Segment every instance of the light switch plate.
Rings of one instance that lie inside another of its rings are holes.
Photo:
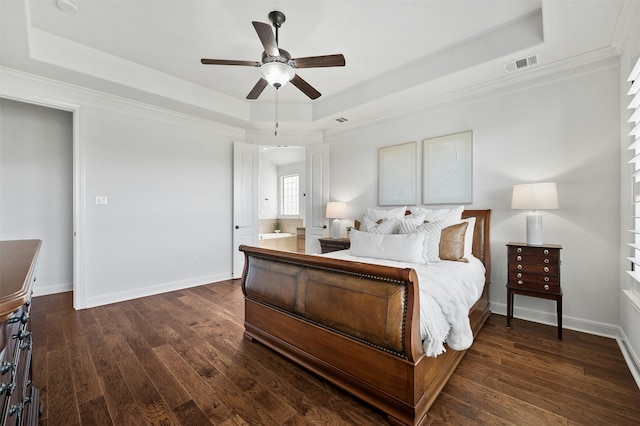
[[[108,202],[108,197],[106,196],[97,196],[96,199],[96,204],[99,205],[106,205]]]

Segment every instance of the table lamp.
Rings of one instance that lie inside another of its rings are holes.
[[[348,214],[348,208],[346,203],[342,202],[328,202],[326,208],[326,218],[333,218],[331,237],[334,238],[340,238],[340,219],[347,218]]]
[[[537,246],[543,245],[542,230],[542,216],[538,210],[555,209],[559,208],[556,183],[531,183],[529,184],[521,184],[513,186],[512,202],[511,208],[530,210],[530,212],[527,216],[526,228],[527,242],[528,245]]]

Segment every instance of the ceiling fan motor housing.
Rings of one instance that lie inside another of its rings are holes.
[[[283,23],[284,23],[286,19],[285,14],[279,11],[271,11],[268,16],[274,27],[279,28],[280,28]]]

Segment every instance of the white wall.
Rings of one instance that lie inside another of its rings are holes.
[[[234,140],[244,140],[244,131],[99,93],[9,70],[3,69],[1,75],[0,96],[74,111],[74,167],[78,184],[76,190],[78,223],[74,249],[78,251],[81,261],[77,266],[75,303],[80,308],[104,304],[231,278],[232,264],[232,144]],[[108,196],[108,205],[96,205],[96,196]]]
[[[326,137],[331,144],[330,170],[332,199],[350,202],[353,218],[359,218],[367,207],[377,206],[377,178],[378,148],[413,141],[420,147],[422,139],[469,130],[473,130],[473,203],[467,208],[492,209],[491,245],[492,253],[491,301],[493,312],[506,313],[506,242],[524,241],[526,211],[510,210],[512,186],[518,183],[540,181],[554,181],[558,183],[560,210],[543,212],[545,242],[562,244],[562,286],[564,293],[564,322],[566,326],[603,334],[616,335],[619,322],[617,288],[619,231],[619,157],[618,68],[609,66],[592,72],[534,87],[491,92],[489,97],[429,111],[415,112],[402,117],[377,122],[365,128]],[[517,296],[515,315],[555,324],[555,302]]]
[[[210,127],[190,120],[170,119],[155,111],[124,112],[91,106],[84,111],[84,134],[86,210],[86,298],[89,306],[103,304],[113,300],[126,299],[140,295],[230,278],[231,274],[232,201],[232,144],[229,138],[217,135]],[[108,205],[95,205],[96,196],[108,196]]]
[[[72,114],[69,112],[0,98],[0,208],[0,240],[23,239],[39,239],[43,241],[38,262],[38,279],[34,286],[35,295],[71,290],[73,283],[73,250],[72,241],[73,197],[73,155]]]

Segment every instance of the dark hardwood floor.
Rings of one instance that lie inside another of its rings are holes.
[[[44,425],[178,425],[223,425],[386,424],[385,416],[286,360],[260,344],[243,341],[243,302],[239,280],[213,284],[80,311],[72,310],[71,293],[33,298],[32,321],[34,348],[34,384],[40,388],[44,408],[40,423]],[[550,425],[638,425],[640,421],[640,392],[614,340],[566,330],[563,341],[557,340],[556,328],[515,319],[507,331],[504,316],[492,315],[429,412],[431,424]]]

